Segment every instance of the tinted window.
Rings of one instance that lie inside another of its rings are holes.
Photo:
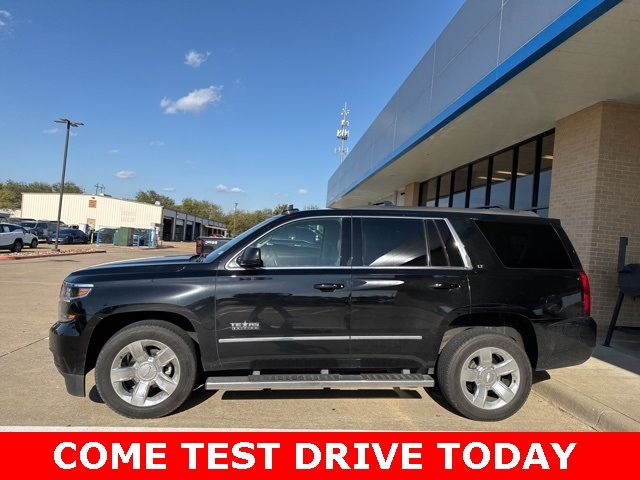
[[[451,185],[451,173],[446,174],[441,176],[440,179],[440,188],[439,192],[440,196],[438,200],[438,207],[449,207],[449,200]]]
[[[491,180],[491,192],[489,205],[509,207],[510,203],[511,182],[513,166],[513,150],[509,150],[494,157],[493,166],[493,170]]]
[[[261,250],[262,259],[264,267],[300,267],[323,266],[340,266],[341,258],[342,220],[338,218],[327,218],[323,219],[308,219],[288,223],[275,229],[253,244]]]
[[[438,267],[445,267],[449,266],[458,267],[463,267],[464,263],[454,238],[444,220],[427,220],[428,241],[431,266]]]
[[[423,221],[418,219],[363,218],[361,222],[362,228],[362,260],[364,266],[382,267],[399,266],[427,266],[427,255]]]
[[[547,224],[511,223],[484,221],[476,221],[478,226],[489,242],[501,261],[506,267],[515,268],[573,269],[573,265],[561,241],[553,227]]]

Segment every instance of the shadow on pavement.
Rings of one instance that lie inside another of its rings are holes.
[[[201,387],[198,387],[190,396],[183,405],[178,408],[174,413],[177,413],[189,410],[197,406],[211,398],[218,391],[208,391]],[[90,389],[88,397],[93,403],[104,404],[104,400],[101,397],[95,385]]]

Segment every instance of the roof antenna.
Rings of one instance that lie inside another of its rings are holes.
[[[336,135],[339,140],[339,144],[334,151],[339,154],[340,159],[340,163],[342,163],[349,152],[349,148],[347,147],[346,142],[348,140],[350,132],[349,131],[349,122],[348,117],[350,112],[348,108],[346,100],[341,111],[341,117],[340,126],[338,130]]]

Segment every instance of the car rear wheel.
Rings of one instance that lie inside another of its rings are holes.
[[[22,240],[15,240],[15,241],[11,249],[11,251],[15,253],[19,253],[22,249],[23,248],[23,244]]]
[[[511,338],[501,334],[485,333],[479,329],[469,329],[457,335],[449,341],[442,351],[438,360],[437,371],[438,384],[444,396],[453,408],[467,418],[484,421],[496,421],[508,418],[520,409],[528,397],[531,387],[532,374],[530,362],[522,346]]]
[[[30,244],[30,248],[34,249],[38,247],[38,240],[34,238],[31,242]]]
[[[111,409],[124,416],[132,418],[155,418],[167,415],[183,404],[193,390],[197,374],[196,353],[193,340],[181,329],[169,323],[161,321],[145,321],[125,328],[113,336],[101,350],[97,360],[95,372],[96,384],[100,396]]]

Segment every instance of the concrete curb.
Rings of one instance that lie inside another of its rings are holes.
[[[602,403],[591,398],[577,390],[557,380],[549,379],[537,383],[532,386],[533,391],[561,409],[572,415],[589,426],[599,431],[631,431],[636,432],[640,431],[640,422]]]
[[[32,255],[18,256],[4,255],[0,255],[0,261],[5,260],[16,260],[35,259],[55,257],[75,255],[89,254],[100,253],[106,253],[106,250],[92,250],[94,251],[89,251],[67,252],[54,254]]]

